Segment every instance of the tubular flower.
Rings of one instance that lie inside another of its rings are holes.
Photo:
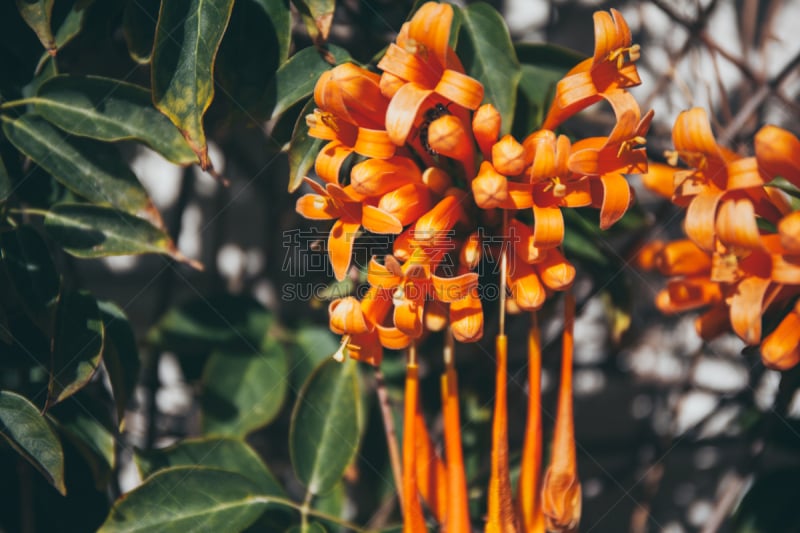
[[[336,219],[328,237],[328,250],[337,280],[343,280],[349,268],[355,239],[362,225],[368,230],[384,234],[399,234],[403,227],[399,219],[374,205],[354,201],[339,185],[329,183],[325,189],[310,180],[306,180],[316,192],[312,194],[307,194],[298,199],[296,207],[297,212],[309,219],[318,220]]]
[[[367,157],[384,158],[392,157],[396,148],[391,142],[384,126],[385,116],[389,101],[380,92],[380,76],[352,63],[344,63],[322,74],[315,86],[314,95],[318,109],[305,118],[309,128],[309,135],[330,141],[338,146],[344,147],[347,154],[354,151]]]
[[[409,22],[403,25],[398,35],[396,43],[390,45],[377,67],[383,71],[381,83],[385,95],[391,99],[387,112],[386,125],[389,136],[394,143],[401,147],[405,143],[423,109],[434,105],[437,97],[452,102],[465,109],[476,110],[483,100],[483,87],[481,83],[465,74],[463,67],[449,44],[450,31],[453,18],[453,8],[449,4],[429,2],[422,5]]]
[[[635,86],[641,83],[635,63],[640,57],[640,46],[632,44],[632,38],[629,27],[620,13],[616,9],[611,9],[611,14],[604,12],[595,12],[594,20],[595,47],[593,57],[585,60],[577,65],[557,84],[555,97],[543,125],[544,129],[554,129],[571,116],[601,99],[603,95],[616,90]]]
[[[347,277],[368,291],[359,299],[350,296],[330,302],[330,329],[343,337],[335,358],[350,357],[379,366],[384,350],[408,350],[402,472],[398,473],[405,532],[426,530],[420,496],[443,530],[459,533],[471,530],[461,441],[458,391],[453,342],[477,342],[484,335],[484,305],[478,269],[498,259],[499,295],[495,377],[496,399],[493,413],[491,470],[486,532],[562,530],[576,527],[580,513],[580,483],[577,476],[571,394],[571,350],[574,301],[569,297],[559,409],[550,468],[541,476],[542,433],[538,386],[541,352],[535,324],[529,337],[531,396],[520,486],[515,502],[509,475],[506,312],[537,311],[554,292],[569,291],[577,272],[562,248],[567,229],[563,209],[591,206],[600,210],[600,228],[607,229],[625,214],[634,197],[625,175],[647,172],[644,143],[653,112],[644,113],[625,89],[639,83],[635,63],[640,52],[619,12],[595,13],[595,54],[571,70],[557,86],[555,99],[542,128],[526,136],[513,137],[492,102],[484,102],[483,84],[469,76],[449,43],[455,8],[446,3],[424,2],[378,62],[380,75],[348,63],[321,75],[314,92],[317,109],[305,119],[311,136],[329,141],[316,156],[314,169],[322,184],[305,179],[312,191],[297,200],[297,211],[308,219],[335,221],[328,238],[328,252],[337,280]],[[700,166],[685,175],[704,184],[693,189],[670,185],[663,190],[691,199],[705,192],[726,192],[714,200],[701,200],[701,215],[711,211],[712,249],[705,248],[696,238],[652,248],[648,264],[675,278],[663,297],[663,309],[709,308],[704,331],[733,327],[754,339],[761,336],[748,309],[755,302],[761,310],[789,304],[788,282],[800,277],[792,218],[782,221],[781,236],[767,242],[757,226],[737,227],[732,221],[742,217],[779,222],[788,210],[769,210],[775,197],[745,164],[734,184],[706,179]],[[442,394],[444,461],[436,454],[420,410],[417,350],[432,331],[444,331]],[[599,101],[607,101],[615,114],[615,125],[606,135],[573,140],[552,130],[575,113]],[[363,278],[350,269],[355,237],[363,231],[394,236],[390,255],[370,260]],[[736,160],[703,136],[680,145],[685,154],[697,148],[715,153],[726,173]],[[779,364],[792,358],[785,335],[772,333],[769,354]],[[782,158],[762,149],[773,170],[783,172]],[[781,155],[792,147],[790,140],[783,140]]]
[[[639,263],[643,268],[656,268],[669,279],[666,288],[657,295],[656,304],[663,312],[672,313],[698,309],[707,309],[694,323],[702,337],[711,338],[726,331],[733,332],[749,345],[761,345],[762,361],[769,367],[784,370],[797,364],[799,358],[795,342],[796,314],[794,302],[800,293],[800,226],[797,212],[792,212],[783,194],[767,184],[778,173],[792,183],[800,173],[800,161],[794,151],[800,144],[794,136],[774,126],[765,126],[755,136],[755,157],[741,157],[718,145],[714,139],[705,112],[699,108],[680,114],[673,133],[676,152],[669,155],[683,159],[692,169],[672,171],[673,202],[687,207],[684,229],[690,239],[651,245]],[[658,191],[668,191],[670,177],[663,167],[644,183]],[[777,324],[773,331],[764,336],[762,324]]]

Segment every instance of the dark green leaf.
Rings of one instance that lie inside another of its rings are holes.
[[[145,64],[150,62],[152,54],[156,25],[161,0],[128,0],[123,11],[123,31],[130,56],[136,62]]]
[[[556,85],[569,70],[585,58],[574,51],[554,45],[525,43],[516,45],[515,50],[521,64],[521,76],[513,132],[517,137],[522,138],[541,126],[555,92]]]
[[[136,140],[142,142],[176,164],[187,165],[197,163],[197,157],[189,147],[178,129],[162,114],[152,106],[150,92],[144,88],[108,78],[89,76],[73,76],[63,75],[52,78],[41,86],[35,99],[35,111],[55,125],[72,134],[104,141]]]
[[[333,19],[336,4],[335,0],[293,0],[299,11],[309,34],[313,42],[318,46],[324,45],[327,41]]]
[[[109,208],[84,204],[56,204],[45,216],[45,229],[68,253],[80,258],[93,258],[120,255],[131,255],[151,253],[168,255],[179,261],[183,261],[198,269],[199,264],[181,254],[172,241],[164,232],[143,219]]]
[[[261,494],[281,496],[285,496],[283,489],[255,451],[243,441],[230,438],[206,438],[202,439],[188,439],[167,448],[136,454],[136,462],[143,479],[162,469],[179,466],[193,466],[210,467],[237,473],[247,478],[257,486]]]
[[[268,505],[264,500],[257,498],[259,491],[255,484],[242,475],[221,470],[193,466],[171,468],[156,473],[140,486],[117,500],[105,522],[99,529],[100,533],[127,533],[142,532],[183,533],[189,531],[219,531],[234,532],[241,531],[255,521]]]
[[[157,108],[165,114],[181,131],[191,147],[198,156],[202,167],[206,169],[211,167],[203,124],[203,115],[213,99],[214,93],[213,71],[215,58],[230,17],[234,0],[186,0],[179,2],[163,2],[157,26],[152,61],[152,78],[153,100]]]
[[[64,461],[62,448],[59,440],[45,419],[34,405],[25,398],[15,393],[7,391],[0,391],[0,434],[8,441],[10,445],[43,474],[46,479],[63,495],[67,494],[64,482]]]
[[[469,39],[459,39],[459,52],[467,73],[479,80],[483,84],[485,92],[485,101],[491,102],[500,113],[502,118],[501,135],[510,132],[514,113],[517,88],[521,74],[520,66],[511,43],[509,32],[501,16],[492,6],[479,2],[470,5],[461,11],[463,16],[462,29]]]
[[[60,290],[60,278],[55,268],[47,246],[36,230],[29,226],[19,226],[16,231],[0,233],[0,250],[9,278],[23,305],[33,321],[48,335],[52,335],[56,306]]]
[[[235,4],[228,29],[220,47],[215,69],[217,80],[224,89],[224,96],[231,101],[232,110],[250,119],[263,120],[268,119],[271,113],[267,88],[277,69],[287,59],[291,24],[289,9],[283,2],[274,0],[238,0]]]
[[[293,411],[290,430],[290,444],[291,460],[298,477],[312,494],[322,494],[332,489],[341,478],[347,466],[353,459],[358,449],[361,431],[361,403],[357,362],[348,359],[341,364],[331,359],[318,367],[301,390]]]
[[[130,213],[155,214],[155,209],[148,195],[135,176],[113,148],[99,142],[76,138],[58,130],[43,119],[33,115],[28,114],[16,119],[4,118],[3,130],[12,144],[69,189],[93,203],[109,205]]]
[[[163,350],[168,350],[180,353],[207,353],[225,348],[230,351],[243,351],[250,346],[258,346],[272,322],[270,315],[258,302],[251,298],[242,296],[221,295],[190,301],[169,310],[148,333],[147,339],[149,343]]]
[[[104,490],[108,483],[115,464],[115,442],[114,437],[97,419],[76,405],[72,405],[67,413],[59,413],[56,421],[63,431],[65,435],[81,454],[90,466],[98,490]]]
[[[303,100],[313,93],[315,84],[322,73],[333,67],[322,57],[317,49],[310,47],[299,51],[279,68],[268,89],[270,101],[273,105],[271,116],[276,117],[283,113],[294,104]],[[343,49],[332,45],[328,47],[337,65],[350,60],[350,55]]]
[[[45,49],[54,54],[56,49],[56,46],[51,27],[51,19],[54,2],[54,0],[16,0],[16,4],[21,16],[36,34]]]
[[[249,350],[243,353],[232,353],[225,351],[213,353],[207,362],[204,373],[203,412],[203,431],[208,434],[243,436],[270,423],[279,412],[286,397],[288,378],[288,367],[287,356],[282,345],[269,339],[262,344],[261,350]]]
[[[12,192],[12,185],[11,180],[5,165],[1,157],[0,158],[0,205],[4,203],[8,199]]]
[[[344,518],[343,514],[345,510],[346,496],[344,483],[340,480],[329,492],[314,499],[313,504],[313,508],[318,511],[334,517]]]
[[[60,50],[77,36],[83,28],[84,23],[89,7],[95,0],[74,0],[74,3],[62,22],[57,31],[54,38],[56,49]],[[47,52],[40,60],[37,70],[38,71],[47,59],[52,56]]]
[[[326,528],[321,524],[317,522],[307,522],[305,525],[297,525],[293,526],[286,531],[286,533],[327,533]]]
[[[315,107],[315,103],[312,97],[304,107],[300,114],[295,125],[288,151],[289,169],[289,183],[288,188],[289,192],[293,192],[297,190],[302,183],[303,179],[314,165],[316,157],[325,141],[308,135],[308,127],[306,123],[306,115],[312,113]]]
[[[103,361],[107,371],[114,397],[118,420],[121,427],[124,420],[126,406],[133,395],[135,386],[137,382],[140,366],[139,355],[133,330],[123,310],[112,302],[106,301],[98,302],[105,333],[105,341],[103,351]]]
[[[298,328],[294,339],[295,347],[295,355],[292,362],[291,377],[294,390],[299,390],[317,366],[332,356],[339,348],[339,341],[326,326],[307,325]]]
[[[66,399],[87,384],[99,366],[103,347],[104,332],[96,300],[87,292],[67,291],[61,296],[57,310],[55,336],[53,342],[53,363],[48,390],[48,405],[52,405]]]

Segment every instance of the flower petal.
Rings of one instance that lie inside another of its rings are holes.
[[[298,199],[296,205],[296,211],[305,218],[313,220],[327,220],[339,217],[339,212],[337,208],[329,198],[318,194],[306,194]]]
[[[592,195],[596,201],[599,200],[601,206],[600,211],[600,229],[605,230],[609,228],[623,216],[630,206],[633,201],[633,196],[629,184],[621,174],[605,174],[598,180],[591,180]]]
[[[766,293],[772,283],[770,279],[748,277],[739,282],[734,293],[730,299],[730,318],[732,330],[747,344],[752,345],[759,343],[761,339],[762,315],[764,308],[764,301]]]
[[[648,171],[642,175],[642,179],[643,183],[648,189],[664,198],[671,198],[675,189],[675,181],[674,176],[676,172],[675,167],[666,164],[653,162],[648,162]]]
[[[462,299],[478,286],[478,274],[470,272],[455,277],[447,278],[434,275],[430,277],[437,299],[448,304]]]
[[[401,350],[407,348],[411,343],[413,339],[408,335],[395,327],[378,325],[377,328],[378,337],[381,345],[385,348],[395,350]]]
[[[380,196],[410,182],[421,182],[421,173],[415,162],[408,158],[399,156],[388,159],[369,159],[355,165],[351,172],[351,185],[356,192],[366,197]]]
[[[352,154],[353,150],[349,147],[344,145],[338,141],[331,141],[322,148],[315,159],[315,171],[320,178],[329,183],[338,183],[340,171],[346,159]]]
[[[396,147],[389,137],[387,132],[382,129],[373,129],[358,127],[357,136],[353,147],[354,151],[362,156],[379,159],[388,159],[394,155]]]
[[[564,221],[560,208],[556,207],[540,207],[535,205],[532,206],[534,222],[533,242],[536,247],[544,249],[560,246],[563,241],[564,235]]]
[[[446,69],[442,75],[434,90],[438,94],[448,100],[452,101],[465,108],[472,110],[476,110],[480,105],[483,99],[484,93],[483,85],[477,80],[467,75],[452,69]]]
[[[753,206],[749,199],[727,199],[719,205],[716,220],[716,231],[720,242],[736,250],[761,248],[761,241]]]
[[[689,276],[668,282],[667,288],[659,292],[655,302],[658,309],[665,314],[671,314],[699,308],[722,301],[722,295],[719,284],[710,280],[705,276]]]
[[[375,330],[364,334],[351,336],[350,341],[347,345],[347,349],[350,357],[354,359],[374,366],[379,367],[382,360],[383,349],[379,341],[378,334]]]
[[[715,236],[716,215],[718,206],[724,194],[724,191],[709,191],[697,195],[691,202],[687,210],[684,222],[684,230],[687,236],[695,242],[700,248],[711,252],[715,251]]]
[[[754,139],[755,152],[761,170],[765,172],[770,179],[776,176],[782,176],[796,186],[800,188],[800,140],[789,132],[776,126],[768,125],[760,129]]]
[[[345,278],[350,265],[354,243],[360,227],[360,223],[346,222],[340,219],[336,221],[330,231],[328,242],[328,252],[335,276],[338,281],[342,281]]]
[[[399,146],[404,145],[411,131],[417,116],[429,97],[432,91],[414,83],[407,83],[398,90],[392,98],[386,113],[386,130],[392,142]]]
[[[403,226],[411,224],[431,208],[431,197],[430,190],[422,184],[414,183],[409,183],[391,192],[384,194],[379,201],[378,208],[384,212],[389,214],[397,218]]]
[[[369,205],[364,205],[362,209],[362,218],[361,222],[366,229],[374,233],[383,234],[400,234],[403,230],[403,225],[397,217],[382,210],[377,207]]]
[[[709,272],[711,268],[711,258],[709,254],[698,247],[690,240],[684,239],[675,241],[665,244],[661,243],[653,257],[653,265],[665,276],[679,276],[700,274]]]
[[[485,158],[490,156],[493,144],[497,141],[501,127],[501,118],[500,114],[497,110],[490,102],[479,107],[473,116],[472,125],[473,134]]]
[[[365,333],[371,329],[364,318],[359,301],[355,297],[350,296],[332,301],[329,305],[329,322],[331,331],[339,335],[350,334],[358,334]]]
[[[452,6],[446,3],[427,2],[423,4],[411,19],[408,29],[408,38],[425,46],[425,54],[429,54],[437,59],[440,65],[445,66],[447,62],[451,24],[454,16]]]

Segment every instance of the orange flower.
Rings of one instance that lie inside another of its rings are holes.
[[[786,370],[795,366],[800,362],[800,304],[796,304],[788,313],[776,328],[764,341],[761,346],[761,356],[765,365],[776,370]]]
[[[402,231],[402,223],[394,216],[373,205],[353,201],[339,185],[329,183],[325,189],[306,177],[306,181],[316,193],[304,195],[297,200],[296,211],[307,218],[314,220],[324,220],[337,219],[330,231],[328,242],[328,251],[336,279],[340,281],[344,279],[349,268],[355,239],[362,225],[367,229],[376,233],[397,234]]]
[[[540,493],[542,456],[541,386],[541,339],[536,314],[532,312],[528,340],[529,374],[528,409],[522,459],[518,489],[518,500],[523,528],[526,533],[545,533],[545,526]]]
[[[543,508],[548,531],[563,532],[575,529],[579,523],[581,512],[581,488],[577,473],[576,452],[574,433],[572,389],[572,361],[575,302],[571,293],[567,293],[565,300],[565,314],[562,350],[562,369],[558,404],[550,464],[545,475],[542,494]]]
[[[635,64],[639,56],[639,45],[632,45],[632,38],[629,27],[620,13],[616,9],[611,9],[611,15],[604,12],[594,12],[595,49],[593,57],[581,62],[568,72],[557,85],[555,97],[542,127],[546,129],[554,129],[574,114],[600,100],[603,95],[619,89],[635,86],[641,83]]]
[[[386,117],[386,129],[393,142],[399,146],[404,145],[422,109],[434,106],[438,97],[453,102],[466,109],[477,109],[483,98],[483,88],[480,82],[464,74],[464,69],[454,52],[449,46],[450,30],[454,11],[449,4],[429,2],[422,5],[409,22],[403,25],[397,37],[397,44],[391,44],[377,66],[384,72],[381,85],[386,96],[391,98]]]
[[[394,154],[395,148],[389,139],[384,126],[386,111],[389,102],[380,92],[380,76],[351,63],[344,63],[322,74],[316,84],[314,93],[315,101],[319,108],[306,117],[310,136],[330,140],[338,146],[345,147],[348,153],[354,151],[367,157],[388,158]]]

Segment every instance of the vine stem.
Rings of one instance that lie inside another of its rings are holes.
[[[28,98],[24,98],[15,100],[8,101],[0,104],[0,110],[4,110],[23,106],[37,103],[43,101],[41,98],[35,97]]]
[[[397,439],[396,427],[395,427],[391,401],[387,392],[384,376],[380,368],[375,367],[374,372],[376,383],[376,393],[378,397],[380,410],[383,420],[392,471],[396,487],[400,487],[402,482],[402,471],[399,446]],[[398,498],[402,509],[403,506],[403,495],[402,491],[398,491]]]

